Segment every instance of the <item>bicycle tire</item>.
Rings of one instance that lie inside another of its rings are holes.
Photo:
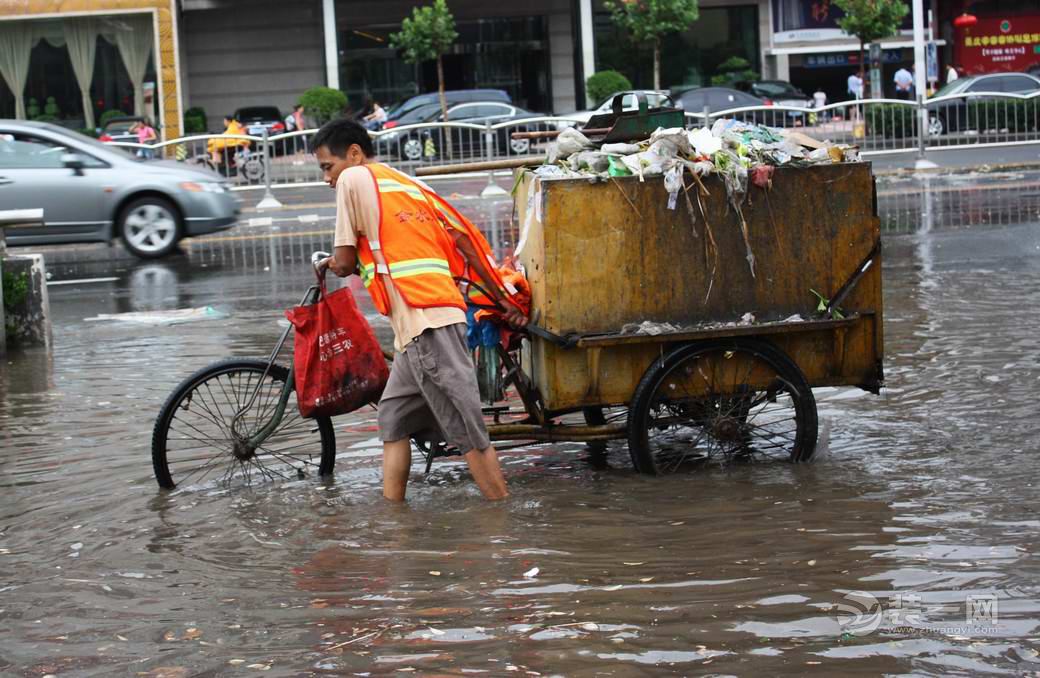
[[[156,480],[162,489],[173,489],[185,482],[202,483],[212,470],[223,469],[223,479],[227,485],[237,478],[251,484],[255,470],[257,477],[271,480],[278,476],[288,480],[285,470],[292,469],[297,477],[306,476],[304,469],[314,468],[319,476],[331,475],[335,462],[335,434],[329,417],[301,419],[294,397],[290,397],[283,420],[275,431],[258,450],[248,451],[235,448],[236,439],[230,427],[231,416],[247,401],[250,393],[266,379],[270,383],[269,392],[254,399],[250,409],[256,427],[260,427],[274,404],[273,394],[280,391],[288,376],[288,368],[262,360],[238,358],[223,360],[203,368],[182,381],[163,404],[153,430],[151,453]],[[182,477],[176,478],[170,465],[191,462],[191,457],[184,458],[189,451],[208,456],[201,469],[210,468],[196,478],[193,473],[176,472]],[[309,440],[297,445],[275,449],[270,441],[280,434],[287,443],[316,433],[320,439],[320,455],[318,463],[314,463]],[[182,448],[171,449],[170,443],[181,441],[196,443]],[[195,424],[189,423],[186,416],[197,414]],[[228,398],[223,409],[218,402],[222,395]],[[228,395],[229,389],[236,394],[233,402]],[[181,412],[186,413],[185,420],[178,417]],[[307,448],[300,452],[287,453],[300,448]],[[192,401],[199,403],[193,412]],[[178,435],[171,439],[171,431]]]

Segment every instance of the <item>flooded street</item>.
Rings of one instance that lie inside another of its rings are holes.
[[[739,466],[668,478],[636,475],[624,444],[610,444],[605,465],[580,444],[540,444],[501,453],[512,496],[498,505],[483,501],[461,461],[437,460],[428,478],[416,454],[407,506],[383,502],[374,410],[335,419],[337,456],[334,476],[258,484],[244,489],[207,488],[160,492],[151,471],[150,441],[159,407],[182,378],[223,356],[266,356],[284,328],[282,311],[297,303],[312,278],[305,260],[314,249],[329,247],[328,223],[242,228],[189,245],[185,256],[158,263],[113,262],[91,248],[47,251],[53,284],[54,349],[10,356],[0,372],[0,676],[161,676],[461,674],[594,676],[689,675],[1040,675],[1040,542],[1037,390],[1040,386],[1040,191],[1036,175],[1020,174],[961,182],[957,179],[902,180],[878,182],[884,237],[886,386],[880,397],[849,389],[818,389],[822,444],[813,464]],[[230,314],[221,320],[147,327],[93,318],[104,314],[207,307]],[[512,241],[507,208],[468,207],[504,248]],[[385,341],[389,327],[374,318]]]

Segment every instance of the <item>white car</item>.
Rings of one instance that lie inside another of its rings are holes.
[[[638,109],[637,95],[641,94],[646,96],[649,109],[675,105],[668,92],[659,90],[632,90],[614,93],[601,102],[595,109],[571,112],[557,116],[571,120],[583,125],[589,121],[593,116],[611,112],[613,99],[619,94],[624,94],[623,107],[624,112]]]

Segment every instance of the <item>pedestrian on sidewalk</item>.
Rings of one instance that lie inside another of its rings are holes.
[[[153,143],[158,140],[158,135],[147,118],[142,118],[131,127],[130,132],[135,133],[139,144],[148,144]],[[141,158],[146,159],[150,159],[154,157],[154,150],[150,148],[142,148],[137,150],[136,155]]]
[[[902,67],[895,72],[893,79],[895,86],[895,90],[896,98],[907,100],[912,99],[913,78],[913,74],[908,70]]]
[[[813,95],[814,108],[818,111],[827,105],[827,95],[821,88],[817,88]],[[816,113],[817,120],[821,122],[825,120],[825,113]]]
[[[378,406],[378,420],[383,449],[383,494],[390,501],[404,501],[411,462],[410,437],[437,426],[447,441],[460,449],[482,494],[493,501],[509,495],[495,448],[491,445],[484,421],[475,370],[466,341],[466,302],[452,276],[472,270],[497,302],[507,309],[506,320],[516,328],[527,324],[523,312],[512,303],[499,274],[489,262],[490,249],[480,232],[440,196],[423,184],[375,160],[373,144],[365,127],[353,120],[341,118],[323,125],[310,144],[326,181],[336,192],[337,215],[333,255],[318,264],[339,276],[360,275],[378,310],[388,317],[394,333],[395,356],[387,385]]]
[[[854,71],[847,79],[847,93],[855,100],[863,99],[863,79]]]

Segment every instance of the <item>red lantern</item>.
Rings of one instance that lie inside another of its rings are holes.
[[[958,28],[963,28],[973,26],[978,23],[978,18],[974,15],[963,13],[953,20],[953,25]]]

